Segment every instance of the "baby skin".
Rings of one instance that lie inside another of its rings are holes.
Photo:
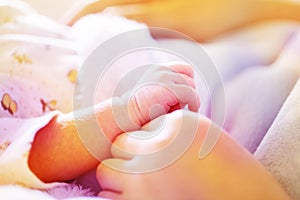
[[[176,200],[187,199],[191,200],[206,199],[212,200],[227,199],[290,199],[283,189],[269,173],[245,148],[249,146],[241,147],[237,135],[231,134],[234,140],[222,129],[213,124],[210,120],[198,114],[187,111],[176,111],[156,119],[143,126],[141,130],[120,135],[114,141],[111,151],[113,158],[105,160],[97,167],[97,179],[103,190],[98,195],[102,197],[116,200],[147,199],[171,199]],[[280,87],[274,87],[277,82],[281,85],[291,85],[286,90],[293,86],[295,81],[299,78],[299,47],[300,35],[297,31],[293,38],[287,44],[274,63],[268,67],[262,68],[253,68],[252,72],[261,71],[252,77],[253,73],[246,73],[251,79],[238,79],[237,87],[248,86],[242,89],[231,89],[232,93],[226,93],[228,97],[239,94],[237,91],[245,92],[249,94],[240,94],[237,102],[245,102],[240,99],[247,99],[250,92],[255,99],[257,94],[260,98],[260,103],[264,104],[264,109],[252,109],[259,104],[252,102],[248,102],[247,107],[258,112],[265,112],[261,114],[256,114],[257,117],[271,114],[265,110],[271,99],[276,94],[282,98],[286,98],[283,93],[278,93]],[[205,137],[209,137],[221,133],[219,138],[207,156],[199,158],[199,153]],[[247,128],[237,130],[238,136],[249,139],[256,137],[249,124],[254,122],[243,113],[241,119],[247,119]],[[259,74],[264,81],[265,91],[274,94],[266,96],[266,102],[263,101],[257,90],[250,91],[259,85]],[[235,106],[234,102],[228,101],[227,105]],[[137,135],[149,135],[147,139]],[[185,143],[186,146],[181,147],[178,143]],[[281,98],[276,98],[271,101],[279,101]],[[191,142],[186,142],[185,138]]]
[[[246,149],[238,144],[239,140],[235,134],[229,135],[222,129],[214,124],[208,119],[195,113],[180,110],[155,119],[145,125],[139,130],[118,136],[113,143],[111,151],[113,158],[105,160],[97,167],[97,179],[103,190],[99,193],[100,197],[117,200],[146,199],[171,199],[176,200],[187,199],[191,200],[206,199],[213,200],[226,199],[230,200],[237,199],[291,199],[272,176]],[[299,78],[299,42],[300,35],[298,31],[271,66],[260,69],[254,68],[253,71],[263,70],[267,73],[254,74],[255,82],[244,79],[239,79],[240,83],[235,86],[248,86],[240,90],[231,90],[233,93],[225,93],[229,96],[239,94],[235,91],[247,92],[255,96],[261,93],[250,91],[251,87],[257,87],[259,74],[263,78],[264,82],[268,81],[265,90],[274,94],[278,94],[279,87],[274,87],[275,83],[291,85]],[[206,137],[212,137],[220,133],[220,136],[210,152],[204,157],[200,157],[199,153]],[[235,132],[245,138],[256,137],[249,125],[252,121],[243,113],[242,119],[246,119],[248,128]],[[250,109],[258,105],[253,102],[246,104]],[[268,95],[265,100],[269,100],[275,95]],[[257,114],[256,116],[266,116],[267,111],[262,114]],[[248,95],[240,95],[241,98],[247,99]],[[259,112],[266,111],[266,105],[265,110],[251,109]],[[260,103],[267,104],[260,97]],[[272,102],[281,100],[278,97]],[[253,75],[248,70],[248,76]],[[234,105],[229,100],[228,105]],[[285,98],[281,92],[281,98]],[[238,102],[244,102],[239,98]],[[140,135],[144,137],[136,137]]]
[[[118,136],[114,142],[111,151],[114,158],[105,160],[97,167],[97,178],[103,190],[99,194],[100,197],[118,200],[147,199],[171,199],[176,200],[187,199],[191,200],[206,199],[212,200],[225,199],[231,200],[236,199],[278,199],[283,200],[289,198],[280,186],[270,174],[264,169],[260,163],[256,160],[244,149],[233,140],[221,129],[215,125],[208,119],[192,112],[182,110],[178,110],[167,115],[159,117],[143,126],[141,130]],[[204,137],[208,137],[221,132],[221,134],[212,150],[204,158],[199,158],[199,153]],[[146,140],[142,137],[136,137],[139,135],[146,135],[150,136]],[[185,143],[187,146],[180,147],[179,143]],[[188,138],[189,142],[183,139]]]
[[[195,83],[193,77],[193,70],[190,66],[179,64],[170,66],[162,66],[152,67],[140,80],[136,87],[120,97],[114,97],[95,106],[78,112],[79,113],[75,120],[74,113],[59,115],[43,128],[39,130],[35,137],[29,157],[28,163],[31,170],[44,182],[65,181],[73,179],[84,173],[96,168],[99,162],[112,156],[110,151],[112,142],[121,133],[138,130],[149,121],[167,113],[187,105],[191,111],[196,112],[200,106],[200,102],[195,90]],[[101,148],[96,152],[91,150],[81,141],[84,134],[77,131],[77,124],[87,127],[91,124],[93,116],[96,116],[98,131],[97,136],[101,140],[96,144]],[[122,116],[115,114],[121,112]]]

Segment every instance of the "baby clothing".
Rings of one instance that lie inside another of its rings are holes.
[[[43,189],[64,185],[66,183],[44,183],[35,176],[28,166],[28,156],[36,133],[50,122],[56,116],[73,111],[73,101],[77,98],[86,98],[85,96],[74,92],[75,88],[80,86],[78,79],[80,68],[85,59],[95,47],[118,34],[136,28],[143,28],[147,26],[119,17],[104,16],[100,14],[87,17],[89,19],[83,19],[71,27],[61,24],[41,15],[22,1],[3,1],[0,5],[0,185],[9,184],[17,184],[32,188]],[[146,62],[153,58],[142,52],[130,56],[126,56],[112,66],[114,73],[106,75],[103,80],[108,81],[101,85],[95,93],[95,104],[114,95],[113,89],[117,84],[117,80],[122,78],[124,74],[140,64],[133,65],[128,60],[139,57],[138,61]],[[145,35],[145,39],[154,42],[149,32]],[[80,105],[76,105],[76,109],[81,109]],[[89,77],[83,81],[89,81]],[[91,71],[91,76],[95,72]]]

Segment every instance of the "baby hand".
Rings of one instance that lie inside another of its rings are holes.
[[[188,105],[189,110],[196,112],[199,108],[200,104],[199,98],[195,90],[195,83],[193,77],[194,73],[192,67],[182,64],[168,66],[154,66],[145,72],[134,89],[122,96],[122,99],[128,101],[130,115],[134,121],[136,123],[140,126],[157,117]]]

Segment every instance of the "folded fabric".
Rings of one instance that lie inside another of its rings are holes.
[[[118,34],[138,28],[146,28],[145,25],[118,17],[105,16],[100,14],[86,17],[79,21],[71,28],[38,14],[26,4],[19,1],[3,1],[0,5],[0,105],[0,185],[7,184],[7,186],[0,186],[0,199],[18,199],[19,195],[18,191],[25,191],[25,194],[33,193],[29,198],[35,195],[39,196],[41,192],[12,186],[16,184],[37,189],[46,189],[54,187],[47,192],[60,199],[64,197],[72,191],[73,196],[87,195],[84,189],[74,187],[65,183],[52,183],[46,184],[37,178],[28,166],[28,155],[36,132],[43,127],[55,116],[59,114],[56,110],[63,112],[72,112],[73,96],[85,98],[87,97],[79,93],[74,94],[74,89],[80,81],[88,82],[95,73],[92,69],[84,80],[77,79],[80,73],[80,66],[86,57],[95,47]],[[149,53],[137,52],[130,55],[126,55],[110,66],[112,71],[107,71],[96,91],[92,90],[91,92],[98,94],[98,101],[111,97],[118,82],[130,72],[134,67],[149,63],[153,58]],[[148,32],[142,38],[155,46],[155,41]],[[124,40],[123,46],[133,42]],[[102,58],[103,54],[99,53],[98,60]],[[121,48],[121,44],[117,42],[118,47]],[[54,186],[64,185],[59,188]]]
[[[31,146],[35,135],[38,130],[44,126],[49,123],[49,121],[59,114],[58,110],[50,113],[41,117],[35,118],[26,119],[10,118],[0,118],[0,170],[0,185],[7,184],[14,184],[25,185],[32,188],[38,188],[42,189],[49,188],[59,185],[64,185],[64,183],[51,183],[47,184],[38,179],[34,173],[30,169],[28,165],[28,159]]]
[[[10,200],[28,199],[33,200],[55,200],[59,199],[72,200],[105,200],[104,198],[94,197],[89,196],[89,191],[84,190],[79,186],[64,186],[59,188],[55,188],[55,191],[42,191],[28,188],[16,185],[0,185],[0,193],[1,199]]]
[[[293,199],[300,199],[300,129],[300,78],[297,83],[288,97],[279,113],[265,136],[254,154],[257,159],[267,168],[282,185],[289,194]]]

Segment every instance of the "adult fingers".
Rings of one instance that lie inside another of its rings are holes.
[[[124,164],[126,161],[119,159],[107,159],[109,160],[105,160],[99,165],[98,165],[96,173],[96,177],[100,185],[102,190],[98,195],[99,196],[103,198],[117,199],[122,191],[124,187],[124,185],[125,179],[121,175],[119,171],[115,170],[108,166],[114,166],[118,164]]]
[[[182,111],[177,111],[170,114],[158,117],[148,123],[141,128],[141,130],[127,133],[119,136],[115,139],[112,145],[111,153],[114,158],[120,158],[124,160],[132,160],[136,156],[143,154],[147,154],[151,153],[156,152],[164,148],[171,143],[176,136],[181,122],[180,116]]]

